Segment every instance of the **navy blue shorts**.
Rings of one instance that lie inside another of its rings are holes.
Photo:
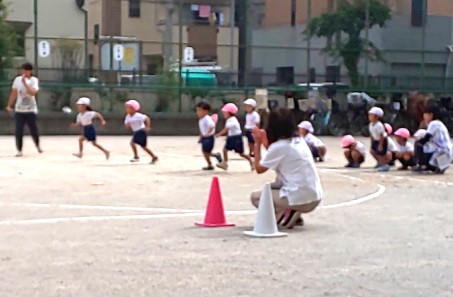
[[[379,141],[378,140],[374,140],[372,143],[372,151],[376,153],[379,156],[385,156],[387,154],[388,148],[388,143],[386,138],[384,141],[383,148],[383,150],[381,151],[378,150],[379,145]]]
[[[249,144],[254,144],[255,142],[255,141],[252,134],[252,130],[246,130],[245,133],[245,135],[247,139]]]
[[[233,136],[228,136],[226,142],[225,148],[229,151],[234,151],[237,153],[243,153],[244,151],[244,147],[243,142],[242,135],[237,135]]]
[[[88,126],[83,126],[83,134],[87,141],[95,141],[96,139],[96,131],[94,125],[86,125]]]
[[[207,153],[211,153],[213,150],[215,142],[215,140],[214,136],[210,136],[206,137],[203,137],[201,138],[202,152]]]
[[[135,131],[133,135],[133,142],[143,147],[146,147],[147,143],[147,134],[145,130],[137,130],[139,131]]]
[[[319,155],[318,148],[317,148],[313,146],[309,146],[310,149],[313,157],[315,158],[319,158],[320,157]]]

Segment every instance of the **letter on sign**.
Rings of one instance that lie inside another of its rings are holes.
[[[114,58],[116,61],[122,61],[124,57],[124,46],[120,44],[115,44],[113,48],[113,52]]]
[[[50,47],[50,43],[47,41],[40,41],[38,45],[38,50],[40,57],[44,57],[42,58],[49,57],[51,48]]]

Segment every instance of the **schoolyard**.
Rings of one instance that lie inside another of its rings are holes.
[[[141,163],[130,164],[129,137],[99,137],[99,142],[113,153],[107,162],[101,152],[89,145],[85,147],[85,157],[81,160],[70,155],[77,151],[77,136],[42,137],[43,154],[37,154],[28,136],[25,142],[23,158],[15,158],[14,138],[9,136],[0,137],[0,297],[58,296],[109,297],[135,296],[261,296],[398,296],[453,296],[453,168],[444,175],[416,175],[394,169],[388,173],[378,173],[373,170],[374,162],[369,157],[361,170],[345,169],[338,138],[322,137],[328,148],[327,161],[317,164],[326,195],[321,208],[305,217],[305,226],[290,230],[287,238],[257,239],[243,236],[243,231],[253,229],[256,213],[250,203],[249,194],[274,178],[273,171],[260,176],[250,170],[247,162],[234,156],[229,171],[204,172],[200,170],[205,164],[195,137],[149,137],[150,146],[160,157],[160,162],[153,166],[142,152]],[[219,176],[228,221],[236,223],[235,227],[210,229],[195,227],[194,222],[203,218],[211,181],[213,175]],[[225,139],[218,139],[216,149],[221,149]]]

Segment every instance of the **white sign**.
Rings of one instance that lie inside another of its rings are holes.
[[[115,60],[118,61],[122,61],[124,57],[124,46],[120,44],[115,44],[113,48],[113,55]]]
[[[186,47],[184,50],[184,61],[185,63],[189,63],[193,62],[194,58],[194,49],[191,47]]]
[[[39,56],[44,58],[49,56],[51,48],[50,47],[50,43],[47,41],[40,41],[38,44],[38,48]]]

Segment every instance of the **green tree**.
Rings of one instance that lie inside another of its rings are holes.
[[[5,69],[12,66],[12,62],[16,52],[17,47],[16,32],[12,26],[6,22],[7,12],[7,7],[4,2],[0,0],[0,83],[6,79]],[[7,94],[0,88],[0,108],[4,108],[4,102],[6,99]]]
[[[383,27],[387,20],[391,19],[391,9],[378,0],[354,0],[350,1],[344,0],[340,0],[337,10],[333,12],[327,12],[318,17],[312,19],[309,23],[305,33],[310,37],[315,36],[320,37],[333,38],[336,34],[343,33],[344,38],[338,38],[336,42],[331,43],[324,49],[328,54],[335,58],[341,58],[347,70],[352,86],[359,86],[359,78],[358,65],[360,58],[366,55],[371,60],[381,60],[380,52],[371,41],[367,47],[365,38],[362,37],[362,32],[366,26],[366,15],[367,1],[369,1],[369,20],[370,28],[376,26]]]

